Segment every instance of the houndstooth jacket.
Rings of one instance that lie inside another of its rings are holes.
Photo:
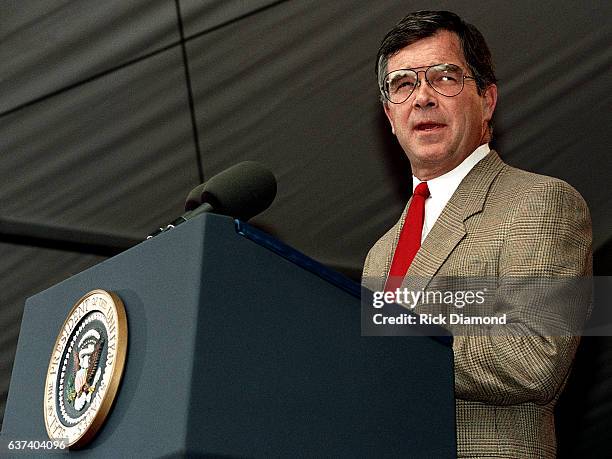
[[[433,278],[440,276],[588,276],[592,274],[591,222],[587,206],[577,191],[561,180],[516,169],[504,163],[495,151],[491,151],[463,180],[424,241],[406,275]],[[556,446],[553,410],[569,373],[579,339],[571,336],[454,336],[456,416],[458,457],[541,458],[553,458],[556,454]],[[369,251],[363,270],[363,279],[369,288],[381,290],[388,272],[406,213],[405,209],[401,218]]]

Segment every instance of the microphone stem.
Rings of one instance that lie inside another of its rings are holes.
[[[165,232],[183,223],[188,220],[204,213],[210,212],[214,211],[213,207],[208,203],[203,203],[195,209],[187,212],[182,215],[170,223],[164,228],[159,228],[150,234],[148,235],[146,239],[150,239],[154,237],[163,232]]]

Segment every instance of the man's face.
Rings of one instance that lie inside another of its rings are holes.
[[[489,141],[488,123],[493,114],[497,98],[497,89],[495,85],[489,86],[481,97],[478,93],[475,80],[465,79],[465,86],[460,94],[454,97],[447,97],[439,94],[425,82],[424,73],[419,72],[421,83],[404,103],[400,104],[385,103],[385,111],[395,135],[410,160],[413,174],[421,180],[429,180],[452,170],[480,145]],[[387,72],[404,68],[420,68],[442,63],[456,64],[464,70],[464,74],[472,76],[465,61],[459,40],[456,34],[442,30],[436,34],[407,46],[389,58]]]

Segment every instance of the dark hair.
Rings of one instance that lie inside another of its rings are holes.
[[[379,88],[383,87],[383,79],[387,71],[388,59],[405,47],[418,41],[432,36],[441,30],[447,30],[456,34],[459,39],[466,63],[476,79],[477,88],[479,95],[490,85],[496,83],[491,54],[483,36],[476,27],[464,21],[454,13],[446,11],[419,11],[410,14],[403,18],[383,39],[377,55],[376,66]]]

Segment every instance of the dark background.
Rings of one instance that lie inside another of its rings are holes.
[[[408,12],[420,9],[451,9],[478,27],[489,41],[500,82],[493,144],[507,162],[525,169],[563,178],[580,191],[590,206],[593,220],[596,274],[609,274],[612,257],[611,122],[612,4],[603,2],[516,1],[284,0],[109,0],[101,3],[92,0],[2,1],[0,37],[0,328],[0,419],[4,406],[25,298],[78,272],[135,243],[158,226],[179,216],[187,192],[205,179],[242,160],[258,160],[270,168],[278,178],[279,192],[273,206],[252,222],[318,260],[357,279],[368,248],[397,218],[411,188],[409,164],[389,131],[379,103],[374,72],[374,56],[385,32]],[[584,454],[600,451],[609,430],[611,373],[604,366],[612,357],[607,339],[590,338],[583,343],[570,393],[579,394],[562,403],[561,447]]]

